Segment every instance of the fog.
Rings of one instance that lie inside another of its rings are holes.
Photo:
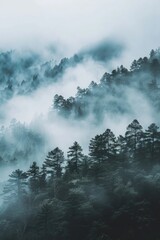
[[[0,155],[0,230],[0,239],[77,239],[111,239],[109,234],[114,235],[113,239],[136,239],[141,236],[140,229],[150,239],[148,232],[157,240],[154,224],[159,221],[156,209],[155,205],[159,188],[159,139],[160,115],[159,111],[160,91],[160,49],[150,54],[151,49],[159,48],[160,30],[157,25],[160,21],[159,7],[160,9],[160,0],[117,0],[11,0],[0,0]],[[75,158],[73,154],[67,154],[73,144],[77,146]],[[134,59],[138,60],[132,64]]]
[[[56,82],[41,87],[29,94],[15,95],[6,102],[0,106],[1,116],[1,125],[9,126],[10,122],[14,118],[40,134],[44,138],[45,144],[44,149],[41,149],[42,156],[55,147],[58,146],[66,152],[68,148],[74,141],[78,141],[82,146],[86,154],[87,153],[89,140],[97,134],[101,133],[107,128],[111,128],[116,135],[124,134],[127,125],[136,117],[145,128],[152,122],[157,122],[158,117],[147,97],[137,90],[128,88],[124,93],[122,89],[122,94],[126,94],[126,102],[131,111],[130,114],[118,114],[114,115],[110,112],[107,113],[102,121],[97,124],[92,113],[85,120],[77,121],[73,119],[66,120],[59,116],[54,111],[52,121],[48,114],[51,110],[54,94],[60,94],[66,98],[76,95],[77,87],[87,88],[91,81],[99,82],[102,76],[106,72],[111,71],[119,65],[123,64],[128,67],[134,59],[143,56],[148,55],[151,49],[159,46],[158,40],[160,36],[160,32],[157,26],[160,19],[158,8],[160,4],[158,0],[127,1],[123,0],[117,1],[106,0],[94,1],[87,0],[79,1],[67,0],[63,1],[39,0],[32,0],[24,1],[16,0],[12,1],[6,0],[0,0],[0,32],[1,36],[0,43],[0,47],[1,51],[15,50],[23,58],[26,54],[31,55],[34,51],[36,60],[34,67],[38,68],[43,62],[52,60],[53,64],[58,63],[62,57],[71,57],[77,53],[83,57],[83,61],[66,69]],[[19,79],[26,78],[25,72],[19,72]],[[117,102],[120,100],[115,97]],[[110,95],[105,97],[109,99]]]
[[[57,1],[53,0],[32,0],[24,1],[16,0],[12,1],[8,0],[0,0],[0,23],[1,21],[0,30],[1,37],[0,42],[0,49],[37,49],[46,56],[50,56],[50,49],[54,50],[53,46],[56,44],[59,46],[57,55],[62,56],[69,56],[87,46],[107,38],[112,38],[124,42],[127,48],[126,51],[119,62],[127,65],[135,58],[146,55],[153,48],[157,48],[159,45],[160,32],[158,27],[158,23],[160,19],[159,10],[160,4],[158,0],[152,0],[132,1],[122,0],[118,1],[114,0],[75,0],[61,0]]]
[[[66,119],[58,115],[57,111],[52,109],[54,94],[58,94],[67,98],[76,96],[77,92],[77,87],[86,88],[89,86],[92,81],[99,83],[102,77],[105,72],[113,70],[113,66],[116,58],[118,60],[123,53],[121,44],[114,44],[106,41],[106,43],[101,42],[86,48],[80,53],[84,58],[81,62],[74,66],[68,67],[58,78],[57,82],[52,81],[45,86],[41,86],[36,90],[27,94],[15,95],[0,107],[2,119],[1,120],[1,126],[9,126],[12,119],[15,119],[41,135],[45,142],[45,146],[38,155],[42,154],[43,158],[46,153],[57,146],[67,152],[68,149],[74,141],[78,141],[82,146],[85,153],[88,153],[88,145],[91,138],[109,128],[117,135],[125,133],[126,127],[134,118],[138,119],[143,126],[146,127],[153,122],[157,122],[158,115],[145,95],[136,87],[116,87],[118,96],[108,93],[102,103],[102,111],[106,104],[108,110],[103,118],[98,123],[91,109],[87,118],[79,120],[72,118]],[[109,104],[113,102],[123,106],[126,111],[124,114],[112,112],[112,106]],[[36,56],[35,61],[37,69],[40,69],[38,63],[42,65],[43,56],[37,54],[39,61]],[[23,79],[27,76],[25,72],[19,72]],[[52,110],[52,118],[50,119],[49,114]],[[25,51],[22,56],[25,60]],[[106,49],[105,50],[101,56],[102,49]],[[29,162],[32,162],[32,154]],[[15,142],[15,146],[20,143]],[[108,49],[112,48],[112,52]],[[93,102],[91,105],[97,104]],[[41,163],[42,159],[39,160]]]
[[[116,91],[123,97],[116,96],[108,93],[102,103],[102,110],[106,103],[108,110],[102,119],[97,122],[97,121],[91,109],[86,119],[64,118],[59,116],[57,111],[52,109],[53,99],[56,93],[67,98],[76,95],[78,85],[82,88],[87,88],[92,81],[99,82],[103,74],[108,68],[91,58],[83,62],[74,67],[67,69],[57,82],[44,87],[40,87],[39,89],[28,95],[15,96],[1,106],[1,113],[4,117],[1,125],[8,126],[13,118],[29,127],[34,131],[39,133],[46,140],[45,149],[40,153],[44,156],[50,150],[58,146],[60,148],[67,152],[69,147],[74,141],[78,141],[82,146],[86,155],[88,152],[88,145],[91,138],[104,131],[108,128],[112,129],[116,136],[125,134],[126,126],[136,117],[145,128],[153,122],[157,122],[158,116],[150,102],[144,94],[136,88],[128,87],[118,87]],[[126,111],[124,114],[112,112],[112,107],[109,103],[113,101],[117,104],[122,105]],[[48,116],[52,110],[52,119]],[[108,66],[110,68],[112,64],[111,62]],[[93,101],[90,106],[95,104]]]

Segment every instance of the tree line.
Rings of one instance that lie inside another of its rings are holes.
[[[159,110],[159,93],[160,63],[160,49],[152,50],[149,57],[140,58],[133,61],[129,70],[122,65],[116,69],[113,69],[112,73],[105,72],[101,79],[99,83],[92,81],[88,87],[89,88],[83,88],[77,87],[77,92],[74,98],[73,96],[66,99],[61,95],[56,94],[53,99],[52,110],[56,110],[60,115],[67,117],[83,118],[87,116],[91,113],[94,114],[94,118],[103,118],[105,113],[111,112],[114,113],[120,112],[118,113],[128,112],[128,109],[126,107],[127,104],[125,96],[127,91],[129,87],[137,90],[144,94],[149,101],[151,101],[152,106]],[[119,88],[122,91],[119,94]],[[113,100],[111,96],[115,97]],[[118,99],[116,98],[118,95]]]
[[[128,126],[124,136],[115,137],[114,133],[109,129],[91,139],[89,145],[89,154],[85,155],[82,148],[78,142],[74,142],[68,150],[66,158],[63,151],[57,147],[48,153],[41,167],[34,160],[27,172],[19,169],[14,171],[9,175],[9,179],[4,187],[3,194],[4,202],[0,217],[0,239],[11,240],[18,239],[29,240],[40,240],[44,239],[51,240],[82,240],[131,240],[135,239],[156,240],[160,238],[159,227],[160,215],[157,210],[160,206],[159,200],[160,194],[160,132],[157,125],[153,123],[144,131],[139,122],[135,119]]]

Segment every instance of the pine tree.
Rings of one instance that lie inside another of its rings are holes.
[[[150,53],[150,59],[153,59],[155,56],[156,52],[152,49]]]
[[[92,161],[99,164],[103,163],[105,160],[110,159],[114,157],[116,153],[116,140],[115,136],[111,130],[109,129],[107,129],[103,134],[97,135],[96,134],[95,138],[92,138],[89,145],[89,154],[92,158]]]
[[[80,168],[82,161],[83,156],[82,151],[82,147],[75,141],[73,145],[70,148],[69,146],[69,151],[67,152],[68,160],[68,165],[70,172],[74,173],[73,172],[79,173],[80,172]]]
[[[118,135],[117,141],[115,145],[116,155],[118,162],[119,163],[125,165],[129,162],[128,161],[126,154],[127,151],[126,146],[126,141],[125,136],[124,138],[121,134],[119,137]]]
[[[132,121],[132,123],[128,125],[127,130],[125,134],[126,141],[127,143],[127,147],[128,147],[134,151],[135,153],[136,151],[139,146],[143,131],[142,132],[142,127],[136,119]]]
[[[26,181],[28,177],[27,174],[19,169],[18,169],[14,171],[8,176],[10,177],[6,185],[5,186],[3,191],[5,195],[5,200],[7,201],[16,200],[21,201],[26,192],[26,187],[27,183]]]
[[[60,178],[62,174],[62,164],[64,161],[64,154],[62,150],[61,151],[58,147],[53,150],[49,152],[44,163],[46,168],[47,168],[47,172],[51,174],[52,177]]]
[[[145,140],[146,150],[149,154],[151,158],[152,162],[154,158],[159,155],[160,151],[160,134],[158,130],[160,128],[154,123],[152,123],[145,132]]]
[[[105,145],[105,155],[106,159],[108,159],[114,157],[116,153],[116,138],[112,131],[109,129],[108,129],[102,134],[102,138]]]
[[[138,64],[136,60],[134,60],[131,65],[130,70],[134,72],[134,71],[138,71],[139,69]]]
[[[103,135],[101,134],[102,135],[97,135],[93,138],[90,140],[89,149],[89,155],[91,156],[91,160],[92,164],[97,163],[99,164],[104,161],[105,155],[105,144],[103,140]]]
[[[45,189],[47,185],[47,181],[46,176],[47,178],[47,172],[45,164],[43,164],[39,173],[39,186],[40,190],[44,190]]]
[[[57,95],[54,96],[53,105],[52,103],[52,108],[57,110],[59,114],[65,115],[66,113],[67,115],[67,110],[68,106],[65,105],[67,104],[66,101],[62,95],[55,94]]]
[[[32,162],[34,163],[30,166],[30,168],[27,173],[28,173],[29,179],[29,185],[30,189],[33,193],[37,193],[39,189],[39,167],[38,167],[36,162]]]
[[[157,77],[159,76],[160,72],[160,64],[158,60],[159,59],[153,59],[151,63],[151,72],[153,76],[153,80],[152,82],[154,85],[156,89],[157,87]]]

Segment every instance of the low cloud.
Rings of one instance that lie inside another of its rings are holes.
[[[80,52],[80,55],[83,57],[89,57],[96,61],[104,63],[106,63],[114,59],[115,58],[119,58],[121,55],[124,49],[124,48],[123,44],[119,43],[117,43],[114,41],[103,41],[99,43],[88,48],[87,48]]]

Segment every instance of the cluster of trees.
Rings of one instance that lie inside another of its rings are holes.
[[[82,54],[72,56],[71,58],[63,58],[57,65],[53,61],[42,63],[43,61],[39,55],[32,52],[27,54],[21,55],[12,50],[7,52],[0,52],[0,103],[3,103],[9,99],[16,95],[23,94],[29,94],[40,87],[57,81],[64,74],[65,70],[70,67],[74,67],[85,59],[85,58]],[[90,106],[84,108],[84,104],[91,102],[97,99],[99,94],[105,95],[109,92],[112,91],[111,86],[115,85],[121,85],[126,86],[131,84],[133,85],[138,84],[144,91],[146,88],[153,89],[157,89],[157,82],[160,75],[160,53],[159,49],[157,50],[152,50],[149,58],[145,57],[133,61],[130,70],[126,69],[125,67],[121,66],[114,70],[110,73],[105,73],[101,79],[100,84],[92,83],[89,88],[85,89],[78,88],[77,95],[75,98],[64,99],[63,96],[55,96],[55,101],[54,107],[62,113],[67,115],[74,114],[78,116],[85,116]]]
[[[160,133],[156,124],[151,124],[145,132],[137,120],[134,120],[127,128],[125,135],[117,138],[109,128],[103,133],[92,138],[89,145],[89,155],[84,155],[82,147],[76,142],[70,147],[65,158],[63,151],[57,147],[53,150],[49,152],[41,167],[34,161],[28,170],[24,172],[19,169],[12,172],[7,183],[4,188],[4,202],[3,209],[0,216],[0,239],[5,240],[16,240],[20,239],[27,240],[40,240],[44,239],[51,240],[116,240],[132,240],[136,239],[141,240],[156,240],[160,238],[159,227],[160,215],[157,210],[160,206],[159,198],[160,196]]]
[[[88,116],[91,112],[97,117],[103,117],[106,112],[113,112],[111,113],[119,112],[123,113],[129,111],[126,108],[126,93],[129,87],[136,89],[146,95],[147,99],[151,101],[153,106],[159,107],[159,86],[160,70],[160,50],[155,50],[157,51],[152,50],[149,58],[145,57],[133,61],[129,70],[123,66],[121,66],[109,73],[106,72],[101,79],[99,84],[92,81],[88,88],[85,89],[77,88],[77,93],[75,97],[70,97],[66,99],[61,95],[55,94],[53,101],[53,109],[56,109],[60,115],[66,116],[83,117]]]
[[[59,64],[55,64],[53,61],[42,63],[43,61],[39,55],[32,52],[31,53],[19,54],[15,51],[9,51],[7,52],[1,52],[0,55],[0,103],[4,103],[11,98],[16,95],[20,95],[29,94],[41,86],[49,84],[55,82],[62,76],[64,72],[67,68],[76,66],[80,62],[82,61],[82,57],[75,55],[70,58],[65,58],[60,61]]]
[[[37,74],[37,70],[36,66],[40,60],[38,55],[33,53],[29,53],[25,56],[20,55],[14,51],[9,51],[7,52],[1,52],[0,55],[0,96],[0,103],[3,103],[17,94],[27,93],[33,89],[34,90],[35,83]]]

